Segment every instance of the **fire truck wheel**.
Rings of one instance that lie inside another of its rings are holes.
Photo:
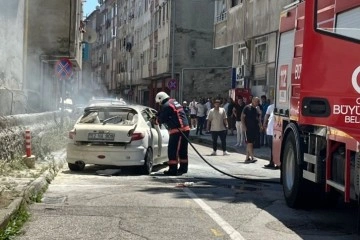
[[[303,191],[305,182],[304,184],[302,177],[302,169],[300,164],[299,166],[299,162],[295,139],[294,133],[290,132],[286,138],[282,161],[283,169],[282,167],[283,190],[286,202],[289,207],[293,208],[300,207],[301,203],[302,203],[301,199],[305,196],[305,192]]]

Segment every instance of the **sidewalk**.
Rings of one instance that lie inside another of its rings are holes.
[[[243,154],[246,154],[246,145],[245,145],[241,147],[235,147],[236,142],[237,143],[235,131],[234,130],[234,135],[232,136],[228,134],[226,138],[227,146],[227,150],[230,152],[235,152]],[[190,140],[194,143],[204,144],[210,146],[211,148],[212,144],[212,141],[211,134],[197,135],[196,136],[196,131],[197,130],[193,129],[190,132]],[[266,160],[270,160],[270,148],[268,147],[263,147],[257,148],[254,149],[254,157]],[[221,142],[219,138],[218,139],[218,149],[221,150]]]

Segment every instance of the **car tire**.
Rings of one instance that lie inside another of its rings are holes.
[[[287,137],[285,143],[282,162],[282,171],[281,171],[283,182],[283,190],[285,199],[288,206],[292,208],[302,207],[304,203],[303,200],[305,196],[306,198],[305,185],[306,185],[305,181],[302,177],[302,167],[299,163],[295,139],[294,133],[290,132]]]
[[[147,175],[151,174],[153,166],[153,153],[152,149],[149,148],[146,153],[145,156],[145,162],[143,166],[141,168],[141,173]]]
[[[68,163],[68,166],[71,171],[82,171],[85,167],[85,163],[82,162],[78,162],[74,164],[70,163]]]

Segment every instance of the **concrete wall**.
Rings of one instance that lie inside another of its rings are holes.
[[[32,154],[36,156],[40,156],[43,150],[43,147],[51,145],[48,141],[49,137],[55,137],[56,129],[60,129],[59,122],[60,124],[60,112],[45,112],[47,113],[35,114],[26,114],[4,117],[0,117],[0,142],[2,143],[0,146],[0,161],[9,160],[20,156],[25,155],[25,141],[24,134],[27,129],[31,131],[32,145]],[[67,115],[64,119],[64,125],[69,125],[70,119]],[[62,135],[61,131],[57,132]]]
[[[31,112],[36,112],[56,109],[58,100],[55,96],[58,91],[58,84],[54,78],[54,63],[62,56],[66,56],[71,58],[74,66],[79,70],[81,65],[81,47],[79,43],[81,36],[79,29],[81,14],[81,0],[75,0],[70,1],[64,0],[16,0],[6,1],[1,1],[0,16],[0,53],[1,57],[0,62],[0,115],[10,115]],[[76,80],[76,72],[74,75]]]
[[[71,59],[73,67],[73,78],[67,82],[67,91],[70,91],[73,87],[78,85],[77,81],[79,69],[82,64],[82,47],[80,43],[81,34],[79,29],[81,14],[81,9],[80,0],[67,1],[65,0],[29,0],[27,12],[28,17],[26,21],[28,29],[25,37],[25,41],[27,46],[26,73],[26,89],[28,89],[30,112],[56,110],[61,96],[61,83],[55,75],[54,68],[55,63],[60,59],[64,57]]]
[[[198,70],[184,70],[184,82],[181,88],[183,93],[181,101],[185,100],[188,102],[195,98],[199,99],[201,97],[215,97],[219,95],[222,97],[229,97],[229,89],[231,89],[231,78],[230,80],[231,73],[231,69],[222,69],[208,68],[210,69]]]
[[[175,43],[175,72],[179,74],[180,79],[179,96],[180,101],[192,99],[194,97],[214,97],[219,94],[223,96],[228,96],[228,91],[231,87],[231,71],[226,67],[231,67],[232,57],[232,48],[214,49],[213,37],[214,31],[213,21],[215,5],[215,1],[201,0],[196,1],[182,1],[181,4],[176,4],[176,20]],[[199,10],[201,10],[201,17],[199,17]],[[223,69],[217,69],[215,68],[223,67]],[[184,76],[180,75],[184,72]]]
[[[220,48],[244,41],[244,39],[251,39],[251,38],[275,31],[278,31],[279,25],[280,14],[284,6],[285,6],[293,2],[293,0],[281,0],[276,2],[276,4],[271,0],[255,0],[251,1],[246,1],[242,4],[232,8],[228,8],[226,21],[215,24],[214,44],[215,48]]]
[[[182,68],[186,67],[223,66],[231,66],[231,48],[227,48],[219,50],[213,49],[213,37],[214,31],[213,20],[215,4],[214,1],[202,0],[198,0],[196,1],[182,1],[181,4],[176,4],[176,22],[175,45],[175,62],[176,72],[180,72]],[[199,10],[201,10],[201,17],[199,17]]]
[[[20,113],[24,112],[24,95],[23,86],[24,88],[23,73],[24,47],[24,22],[25,14],[24,10],[25,6],[25,1],[21,0],[14,0],[10,1],[1,1],[0,16],[0,21],[1,25],[0,32],[0,100],[0,115],[6,115]]]

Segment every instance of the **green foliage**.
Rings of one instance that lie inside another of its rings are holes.
[[[30,216],[29,211],[28,213],[27,208],[25,204],[21,205],[17,213],[9,222],[4,230],[0,230],[0,240],[7,240],[14,239],[15,236],[19,234],[21,229],[24,224],[28,219]]]

